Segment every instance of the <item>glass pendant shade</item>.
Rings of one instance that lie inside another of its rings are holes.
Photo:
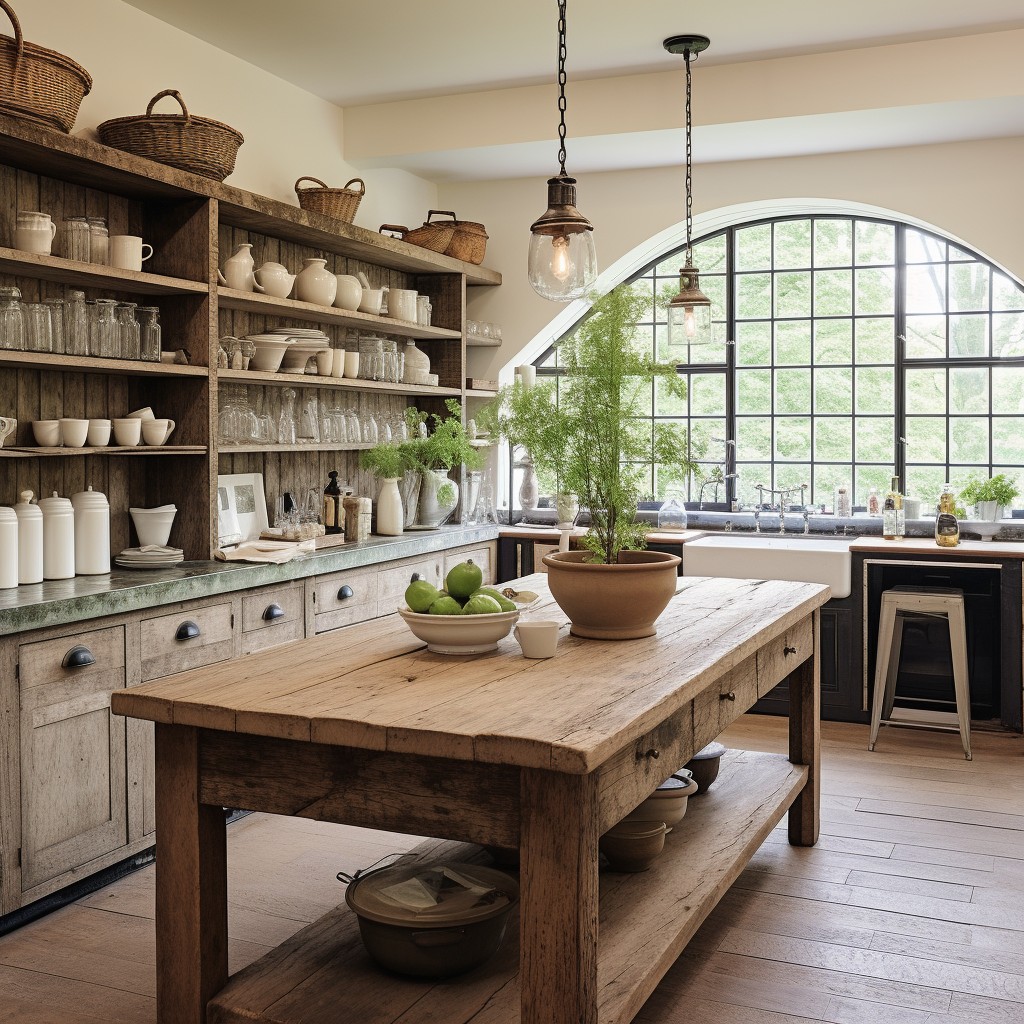
[[[688,256],[686,265],[680,270],[679,293],[670,300],[667,306],[667,342],[671,349],[680,350],[685,346],[707,345],[712,342],[711,300],[699,289],[699,272]]]
[[[548,179],[548,209],[532,226],[528,261],[528,277],[531,285],[542,298],[563,302],[584,297],[592,287],[597,275],[597,261],[592,224],[575,208],[575,179],[565,176]]]

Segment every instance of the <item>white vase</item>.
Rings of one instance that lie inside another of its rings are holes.
[[[422,475],[419,503],[418,525],[427,528],[436,528],[446,521],[458,504],[459,489],[457,484],[448,477],[446,469],[426,471]]]
[[[570,493],[562,492],[558,492],[555,496],[558,523],[571,525],[574,523],[579,511],[579,504],[575,495]]]
[[[295,295],[298,300],[331,307],[336,297],[338,284],[336,276],[326,269],[326,260],[321,258],[305,259],[305,267],[297,276],[295,283]]]
[[[999,519],[1002,510],[998,502],[994,501],[979,501],[977,504],[977,511],[978,519],[982,521],[995,521]]]
[[[402,501],[398,486],[398,478],[386,478],[381,481],[380,489],[377,499],[377,534],[388,536],[398,536],[402,534],[404,526],[404,515]]]

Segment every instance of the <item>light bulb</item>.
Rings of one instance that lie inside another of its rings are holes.
[[[692,341],[697,332],[696,320],[693,307],[685,307],[684,316],[685,332],[688,340]]]
[[[566,281],[575,270],[570,255],[569,239],[564,236],[559,236],[552,239],[551,268],[551,274],[560,281]]]

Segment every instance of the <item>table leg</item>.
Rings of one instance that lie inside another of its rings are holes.
[[[597,1024],[598,856],[597,842],[598,800],[596,772],[586,777],[525,768],[522,773],[520,940],[521,1024],[550,1024],[555,1021],[576,1024]]]
[[[156,812],[157,836],[156,904],[157,981],[157,1024],[206,1024],[206,1002],[227,983],[226,833],[223,808],[199,804],[198,732],[196,728],[156,724]]]
[[[816,844],[819,833],[820,769],[820,660],[819,611],[813,613],[813,656],[804,661],[790,677],[789,726],[789,761],[795,764],[806,764],[809,769],[807,785],[794,802],[789,812],[788,823],[789,842],[794,845],[809,846]]]

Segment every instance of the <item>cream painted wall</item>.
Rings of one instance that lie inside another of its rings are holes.
[[[922,221],[958,238],[1024,280],[1024,250],[1020,243],[1021,208],[1019,168],[1024,160],[1024,137],[975,142],[756,161],[695,165],[693,187],[695,221],[710,211],[737,204],[788,199],[819,198],[865,203]],[[441,184],[439,199],[443,207],[456,210],[461,218],[484,222],[490,236],[485,264],[503,273],[503,287],[470,289],[469,316],[502,324],[504,340],[501,349],[470,349],[469,373],[491,379],[523,360],[521,352],[565,308],[541,299],[532,292],[525,276],[529,224],[545,209],[544,179]],[[579,186],[578,206],[595,225],[599,264],[602,270],[654,235],[677,223],[683,210],[682,171],[678,167],[582,176]]]
[[[95,126],[107,118],[143,113],[150,98],[166,88],[177,88],[192,112],[225,122],[245,135],[234,172],[226,183],[294,204],[293,182],[302,174],[312,174],[332,185],[341,185],[358,174],[342,159],[344,116],[342,109],[117,0],[30,0],[15,4],[26,39],[62,52],[81,63],[94,78],[93,89],[83,102],[74,133],[94,135]],[[384,222],[420,224],[427,209],[436,205],[436,186],[399,169],[366,172],[366,192],[355,222],[374,231]],[[160,101],[157,112],[173,112],[177,107],[171,98]]]

